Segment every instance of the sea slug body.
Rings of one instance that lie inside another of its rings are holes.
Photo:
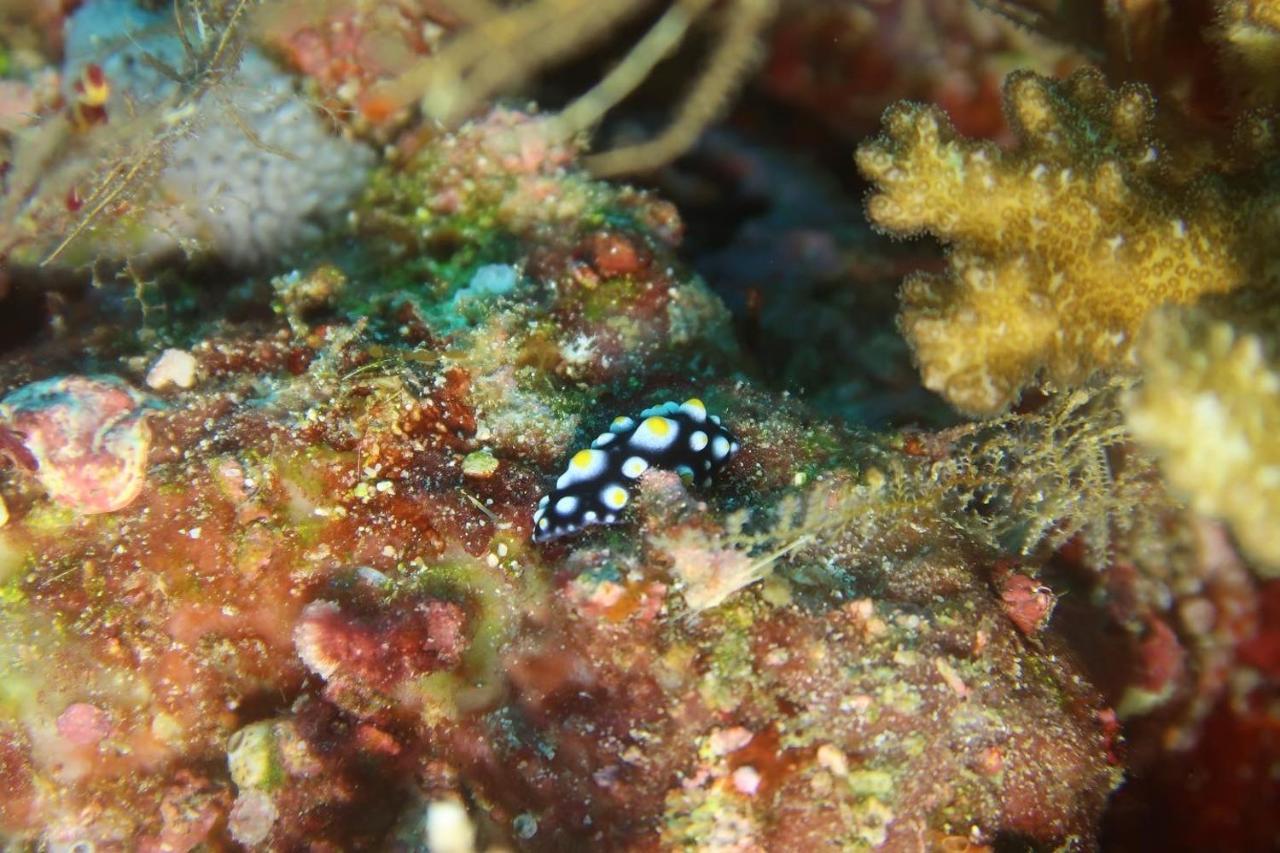
[[[738,452],[740,445],[715,414],[709,416],[702,401],[693,397],[681,404],[670,402],[644,410],[637,418],[619,417],[585,449],[575,452],[552,492],[542,498],[533,516],[535,542],[546,542],[596,524],[614,524],[631,498],[631,486],[649,468],[672,470],[688,480],[704,486],[710,483],[715,473]]]

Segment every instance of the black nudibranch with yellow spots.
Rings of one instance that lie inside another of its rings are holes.
[[[534,515],[534,542],[545,542],[595,524],[614,524],[631,498],[631,485],[649,468],[673,470],[687,480],[706,486],[716,472],[739,450],[739,444],[716,415],[708,415],[703,403],[695,398],[680,404],[670,402],[641,411],[639,418],[620,417],[586,449],[576,452],[551,493],[542,498]]]

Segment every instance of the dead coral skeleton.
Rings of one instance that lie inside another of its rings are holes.
[[[501,92],[507,92],[559,60],[568,57],[654,6],[651,0],[536,0],[504,8],[488,0],[446,0],[445,5],[466,23],[435,55],[426,57],[395,78],[378,85],[370,92],[364,109],[382,113],[398,110],[416,102],[424,115],[447,124],[456,124]],[[674,0],[610,72],[555,117],[555,131],[564,140],[594,127],[606,113],[639,87],[661,61],[673,54],[694,26],[707,20],[716,31],[709,57],[678,105],[672,123],[654,139],[586,157],[586,165],[600,176],[650,170],[676,157],[694,143],[703,129],[718,116],[726,101],[761,56],[762,37],[777,12],[778,0],[729,0],[718,13],[714,0]]]

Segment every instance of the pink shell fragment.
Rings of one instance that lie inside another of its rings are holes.
[[[63,376],[32,383],[16,390],[0,400],[0,423],[10,435],[16,435],[36,465],[34,474],[53,500],[86,514],[110,512],[122,509],[135,499],[143,487],[151,435],[145,419],[147,408],[145,398],[117,377]]]
[[[95,746],[111,732],[111,720],[106,712],[93,705],[85,703],[73,703],[65,708],[56,721],[56,727],[59,734],[65,740],[77,746]]]

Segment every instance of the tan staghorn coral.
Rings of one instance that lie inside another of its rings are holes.
[[[1273,329],[1280,317],[1275,309],[1254,313],[1244,326],[1227,322],[1202,307],[1158,312],[1147,326],[1138,351],[1145,381],[1128,399],[1128,424],[1133,435],[1155,452],[1170,483],[1189,495],[1196,510],[1225,519],[1245,552],[1264,573],[1280,577],[1280,374],[1273,331],[1270,339],[1250,329]]]
[[[1274,106],[1280,98],[1280,81],[1275,72],[1280,60],[1280,3],[1275,0],[1220,0],[1217,4],[1219,21],[1217,34],[1221,44],[1231,83],[1240,89],[1246,103],[1258,106]]]
[[[858,150],[858,166],[876,185],[867,212],[877,226],[899,236],[928,231],[953,247],[946,273],[914,275],[905,282],[900,322],[920,364],[925,384],[966,413],[984,415],[1002,411],[1027,385],[1074,386],[1099,370],[1122,366],[1149,311],[1164,303],[1190,303],[1205,294],[1231,290],[1245,281],[1271,281],[1270,240],[1260,239],[1276,189],[1264,182],[1230,182],[1187,159],[1179,164],[1156,134],[1153,102],[1146,88],[1132,84],[1111,90],[1096,71],[1082,71],[1059,83],[1028,73],[1012,73],[1005,86],[1005,101],[1019,144],[1011,151],[957,137],[943,113],[935,107],[901,103],[887,111],[885,135]]]

